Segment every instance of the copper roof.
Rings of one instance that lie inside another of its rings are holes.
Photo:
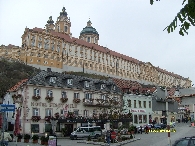
[[[19,87],[21,87],[24,83],[28,81],[28,79],[23,79],[25,80],[22,80],[15,85],[7,91],[13,92],[19,89]]]

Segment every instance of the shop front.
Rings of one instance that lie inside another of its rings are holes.
[[[130,112],[132,113],[133,117],[133,125],[138,126],[149,124],[149,120],[151,116],[149,112],[146,111],[146,109],[131,109]]]

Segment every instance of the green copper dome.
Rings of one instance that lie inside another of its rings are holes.
[[[97,34],[99,37],[99,35],[95,28],[94,28],[90,25],[92,24],[90,20],[87,22],[87,26],[84,28],[83,29],[80,33],[80,35],[85,34]]]

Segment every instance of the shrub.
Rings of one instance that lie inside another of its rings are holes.
[[[43,141],[45,141],[45,136],[41,136],[40,140]]]
[[[18,139],[22,139],[23,135],[22,134],[18,134],[17,137]]]
[[[25,134],[24,137],[24,139],[30,139],[30,135],[29,134]]]
[[[91,136],[89,134],[88,139],[88,141],[91,141]]]
[[[34,140],[38,140],[39,138],[39,136],[37,135],[33,135],[32,139]]]

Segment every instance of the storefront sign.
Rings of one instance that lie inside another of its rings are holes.
[[[146,110],[144,109],[131,109],[130,113],[131,112],[137,112],[142,113],[146,113]]]
[[[41,107],[39,106],[46,107],[62,107],[62,109],[64,105],[68,107],[69,108],[77,108],[76,104],[74,105],[75,104],[71,104],[57,103],[49,103],[35,102],[31,102],[31,106],[37,106]]]

